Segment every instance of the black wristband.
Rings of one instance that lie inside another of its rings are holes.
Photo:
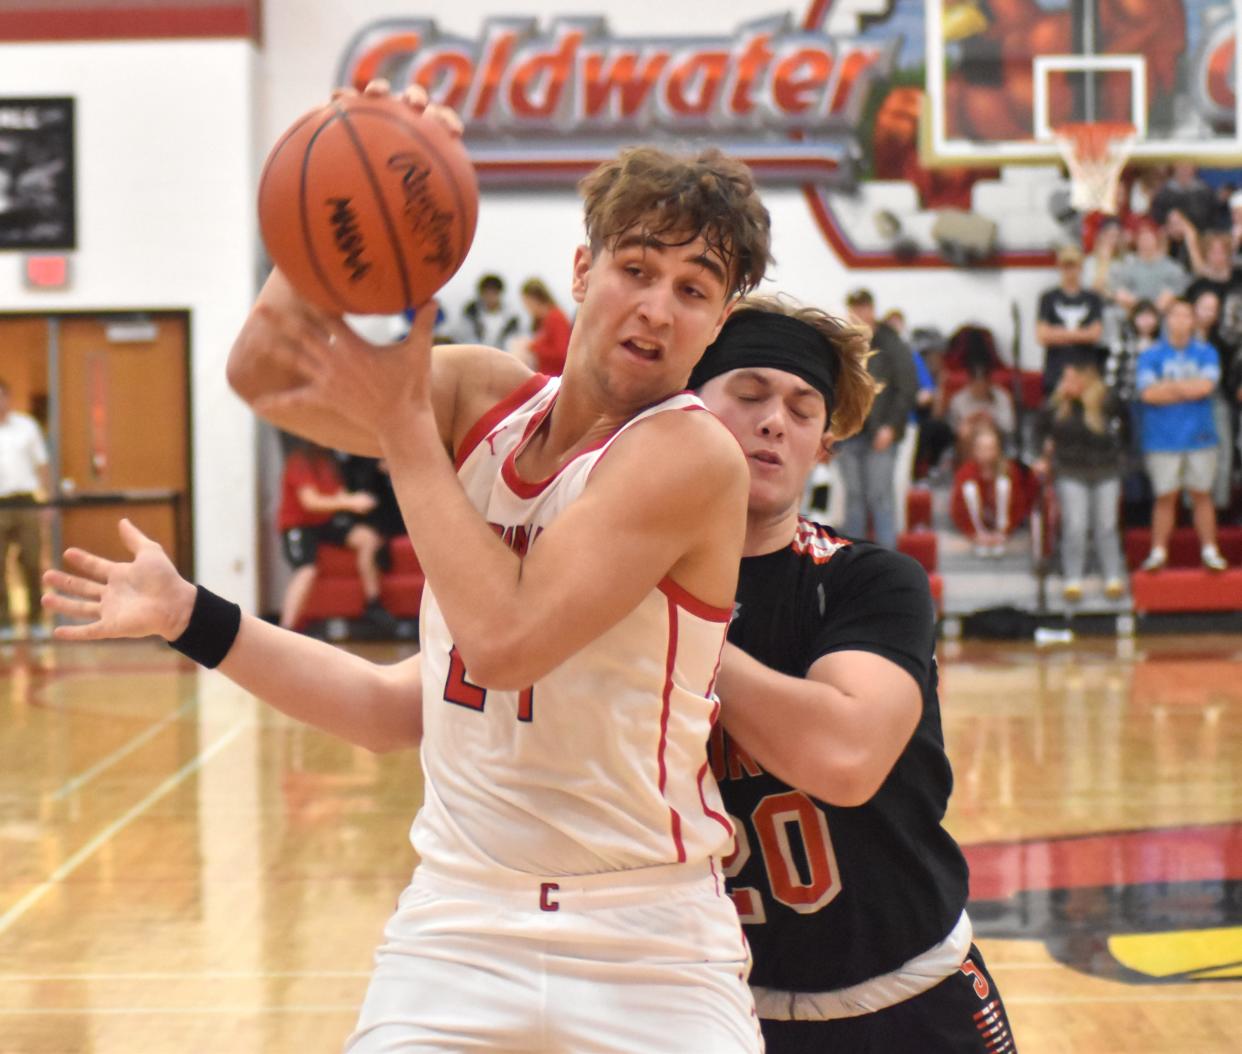
[[[237,604],[229,602],[199,585],[196,588],[196,597],[191,616],[185,631],[175,640],[168,642],[171,647],[204,667],[214,669],[226,657],[238,634],[241,622],[241,609]]]

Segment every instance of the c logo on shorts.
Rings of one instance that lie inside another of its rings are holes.
[[[559,911],[559,903],[555,901],[551,900],[551,894],[559,890],[559,884],[551,882],[545,882],[541,884],[539,906],[542,911]]]

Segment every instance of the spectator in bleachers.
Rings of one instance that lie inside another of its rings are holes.
[[[538,373],[550,376],[559,376],[563,370],[570,339],[571,323],[556,303],[546,285],[539,278],[531,278],[522,284],[521,293],[523,302],[532,320],[533,336],[529,338],[519,338],[513,342],[514,349],[528,359],[529,363]]]
[[[1099,361],[1102,332],[1102,301],[1096,293],[1082,287],[1083,253],[1076,245],[1063,245],[1057,252],[1056,257],[1060,278],[1058,285],[1044,292],[1040,298],[1036,326],[1036,337],[1045,350],[1043,373],[1043,391],[1048,395],[1055,387],[1065,364]]]
[[[1198,231],[1226,226],[1221,214],[1213,191],[1197,174],[1194,162],[1179,161],[1174,164],[1170,176],[1155,194],[1151,202],[1150,215],[1157,224],[1165,225],[1172,213],[1178,212]]]
[[[1084,262],[1082,274],[1083,285],[1100,297],[1102,305],[1102,344],[1110,350],[1122,339],[1126,314],[1125,309],[1114,301],[1113,272],[1114,265],[1122,258],[1125,246],[1121,222],[1115,216],[1106,216],[1099,221],[1092,249]]]
[[[294,571],[282,602],[280,626],[296,629],[317,575],[316,557],[319,544],[343,546],[354,550],[365,601],[364,617],[378,628],[390,631],[396,624],[392,616],[381,604],[377,555],[383,543],[379,532],[360,521],[377,507],[374,495],[346,490],[336,458],[331,451],[305,440],[293,440],[285,461],[278,518],[284,552]]]
[[[868,368],[873,378],[882,385],[861,432],[836,444],[836,462],[841,471],[845,489],[846,512],[843,527],[845,535],[862,539],[867,537],[867,523],[871,523],[871,536],[877,544],[890,548],[896,547],[897,522],[894,508],[896,452],[916,402],[917,375],[911,350],[896,332],[876,318],[874,300],[869,290],[859,289],[850,294],[845,303],[858,320],[872,329],[872,354],[868,361]]]
[[[1190,280],[1187,270],[1167,255],[1164,236],[1161,230],[1153,224],[1145,222],[1138,228],[1135,251],[1116,264],[1111,271],[1115,301],[1128,311],[1141,300],[1151,300],[1162,313],[1170,303],[1184,292]]]
[[[978,425],[971,439],[969,456],[955,474],[950,505],[951,518],[959,531],[974,542],[974,554],[979,557],[998,557],[1004,554],[1008,537],[1025,522],[1030,513],[1035,493],[1035,482],[1031,473],[1021,462],[1005,457],[1000,432],[989,421]]]
[[[906,330],[906,319],[903,311],[898,308],[893,308],[886,312],[881,320],[886,325],[891,329],[903,340],[909,342]]]
[[[1137,386],[1142,404],[1142,447],[1155,499],[1152,520],[1152,548],[1141,569],[1156,572],[1167,564],[1167,543],[1173,528],[1178,496],[1185,488],[1192,503],[1194,526],[1200,542],[1202,563],[1210,570],[1224,570],[1227,565],[1216,546],[1216,516],[1211,494],[1215,474],[1217,438],[1212,409],[1212,396],[1220,380],[1219,356],[1210,345],[1195,338],[1195,308],[1185,299],[1176,299],[1166,313],[1164,338],[1139,356]]]
[[[388,468],[384,459],[350,454],[341,461],[342,477],[345,488],[352,492],[362,492],[373,496],[376,502],[375,507],[361,519],[362,523],[374,529],[381,537],[383,544],[377,556],[377,565],[385,572],[391,569],[391,556],[389,545],[392,539],[406,535],[406,530]]]
[[[954,432],[960,452],[966,454],[976,427],[985,421],[993,424],[1001,435],[1003,445],[1010,446],[1015,434],[1016,420],[1013,399],[1009,392],[993,382],[991,368],[986,362],[972,362],[970,368],[970,378],[966,386],[952,396],[948,405],[948,422]]]
[[[1133,402],[1137,396],[1136,378],[1138,357],[1159,340],[1162,321],[1161,314],[1151,301],[1141,300],[1130,310],[1122,341],[1111,349],[1105,372],[1105,383],[1126,404]]]
[[[916,328],[912,335],[912,346],[919,386],[914,412],[918,432],[915,459],[916,465],[925,466],[931,475],[936,475],[942,456],[954,448],[954,435],[951,427],[945,419],[945,408],[942,404],[942,382],[947,341],[940,331],[932,328]]]
[[[1222,355],[1222,374],[1228,374],[1228,365],[1242,341],[1242,270],[1234,263],[1232,237],[1228,232],[1211,231],[1202,238],[1203,256],[1194,278],[1186,290],[1186,297],[1194,304],[1205,290],[1215,293],[1219,301],[1219,310],[1213,341]]]
[[[1228,398],[1235,418],[1238,422],[1239,426],[1236,432],[1237,438],[1237,449],[1239,457],[1242,457],[1242,355],[1235,357],[1228,379],[1227,386]]]
[[[1125,464],[1128,440],[1128,412],[1115,393],[1108,389],[1097,370],[1090,365],[1068,366],[1039,419],[1037,434],[1044,448],[1038,469],[1051,470],[1061,511],[1061,552],[1065,600],[1075,602],[1082,598],[1089,537],[1092,541],[1107,598],[1118,599],[1124,594],[1124,564],[1121,552],[1118,524],[1122,474]]]
[[[921,353],[926,345],[926,331],[915,331],[924,335],[924,343],[909,342],[916,375],[915,403],[911,409],[904,435],[898,444],[894,473],[894,510],[898,533],[907,530],[907,499],[909,488],[914,479],[916,458],[920,439],[920,412],[929,411],[935,400],[936,382]],[[885,321],[905,340],[904,315],[894,308],[885,315]],[[891,326],[895,315],[901,323],[901,328]]]
[[[1231,195],[1228,201],[1230,222],[1228,228],[1235,267],[1242,266],[1242,190],[1235,190]]]
[[[1219,509],[1227,508],[1231,502],[1233,450],[1233,412],[1227,384],[1234,358],[1234,349],[1223,338],[1219,320],[1219,301],[1216,293],[1206,286],[1193,301],[1195,316],[1195,338],[1214,347],[1219,357],[1221,380],[1212,397],[1213,417],[1217,435],[1217,463],[1211,491],[1214,504]]]
[[[1182,266],[1189,275],[1194,275],[1203,265],[1203,257],[1201,245],[1201,234],[1180,211],[1174,210],[1169,215],[1164,227],[1168,256]]]
[[[485,345],[505,349],[511,339],[519,335],[522,327],[519,315],[507,308],[504,302],[504,283],[500,276],[495,274],[484,274],[476,286],[476,297],[467,303],[463,310],[461,323],[456,338],[459,343]]]

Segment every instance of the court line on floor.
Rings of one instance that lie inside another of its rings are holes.
[[[159,784],[156,788],[101,831],[67,859],[47,878],[31,889],[0,917],[0,934],[2,934],[28,910],[59,883],[74,871],[105,843],[135,820],[154,804],[173,790],[209,761],[243,731],[255,727],[254,720],[247,718],[237,722],[216,741]]]
[[[101,973],[0,974],[0,985],[7,983],[38,983],[61,980],[87,982],[145,980],[164,980],[177,981],[208,979],[239,980],[272,979],[359,978],[370,978],[373,971],[363,970],[352,971],[310,970],[306,971],[204,971],[200,972],[152,971]]]
[[[48,1016],[87,1015],[92,1017],[123,1015],[198,1016],[225,1014],[235,1016],[266,1014],[350,1014],[356,1017],[359,1011],[358,1004],[342,1005],[313,1004],[307,1005],[235,1006],[207,1007],[171,1007],[163,1008],[141,1007],[68,1007],[0,1008],[0,1016]]]
[[[207,1015],[304,1014],[358,1014],[358,1005],[317,1004],[274,1004],[262,1006],[124,1007],[101,1007],[97,1006],[61,1007],[0,1008],[0,1016],[59,1016],[87,1014],[93,1016],[134,1015],[183,1016]],[[1020,998],[1005,996],[1005,1005],[1065,1005],[1118,1004],[1142,1002],[1185,1003],[1233,1002],[1237,997],[1233,993],[1172,995],[1153,998],[1151,993],[1136,993],[1131,997],[1086,997],[1049,996]]]
[[[59,801],[76,791],[102,772],[149,741],[168,725],[187,714],[192,709],[198,705],[198,700],[194,698],[189,700],[175,711],[169,714],[119,748],[103,758],[94,765],[69,780],[51,795],[52,800]]]

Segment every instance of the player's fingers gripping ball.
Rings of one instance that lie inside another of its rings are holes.
[[[303,116],[282,135],[266,161],[259,187],[260,230],[272,260],[304,298],[331,314],[393,314],[421,306],[457,272],[471,245],[477,221],[478,189],[474,170],[462,142],[433,114],[420,114],[396,97],[343,95]]]

